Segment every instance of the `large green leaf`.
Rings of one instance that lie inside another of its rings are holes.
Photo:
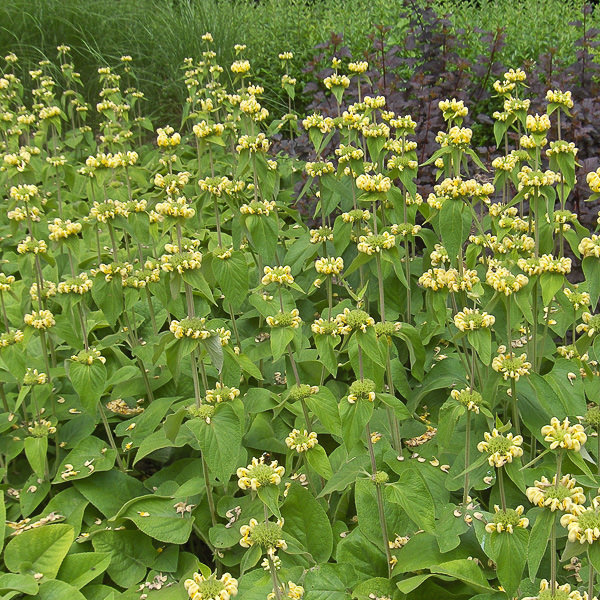
[[[69,551],[74,538],[74,531],[72,526],[65,524],[52,524],[46,526],[29,530],[12,539],[6,546],[4,554],[4,561],[8,569],[13,572],[28,573],[41,573],[50,580],[56,576],[63,560]]]
[[[471,228],[471,214],[469,210],[461,200],[449,200],[444,202],[440,211],[441,234],[443,245],[447,250],[452,264],[455,265],[460,248],[468,236]]]
[[[370,327],[364,332],[358,330],[355,334],[359,348],[375,363],[381,366],[385,366],[384,360],[381,353],[381,349],[378,342],[374,328]]]
[[[336,562],[343,564],[347,564],[353,567],[360,576],[364,579],[376,576],[383,577],[387,577],[388,571],[386,556],[382,548],[376,546],[363,535],[359,528],[356,528],[339,542],[336,548]]]
[[[557,518],[557,514],[546,508],[536,509],[537,515],[529,537],[527,555],[530,581],[534,581],[536,576],[542,559],[544,555],[549,541],[553,524]]]
[[[104,390],[106,381],[106,367],[101,363],[96,361],[91,365],[84,364],[77,362],[67,362],[69,378],[85,409],[95,416],[97,403],[101,396]]]
[[[246,225],[250,234],[252,245],[265,262],[270,262],[273,258],[275,249],[277,245],[277,240],[278,230],[276,216],[251,215],[246,218]]]
[[[100,276],[95,278],[94,284],[91,291],[94,300],[103,313],[110,325],[114,327],[118,319],[121,315],[123,311],[123,287],[119,278],[115,278],[110,282],[106,282],[104,277]]]
[[[135,497],[145,495],[147,491],[143,484],[136,479],[118,470],[96,473],[90,478],[78,480],[74,483],[75,488],[88,500],[106,517],[111,517],[117,514],[125,503]]]
[[[157,554],[149,537],[138,531],[119,530],[121,531],[102,531],[91,537],[94,548],[97,552],[105,552],[110,554],[111,560],[108,570],[108,574],[117,585],[126,588],[138,583],[145,575],[147,569],[156,559]]]
[[[319,443],[316,446],[308,450],[304,455],[309,465],[322,477],[327,480],[328,480],[332,477],[333,473],[326,451]]]
[[[586,282],[587,282],[591,299],[591,305],[596,307],[600,294],[600,259],[592,256],[588,256],[582,259],[582,267]]]
[[[520,584],[523,571],[527,562],[527,548],[529,533],[527,530],[520,528],[515,528],[513,533],[504,532],[500,533],[494,532],[490,534],[490,553],[497,566],[497,575],[499,580],[509,597],[515,593]]]
[[[86,552],[67,555],[60,568],[58,574],[58,578],[79,589],[103,573],[108,567],[110,563],[110,554],[105,552]]]
[[[9,573],[2,573],[0,576],[0,592],[16,591],[28,595],[36,595],[38,591],[38,583],[32,575],[25,575]]]
[[[394,334],[406,343],[409,353],[411,367],[411,371],[414,377],[420,381],[422,381],[424,374],[424,369],[426,353],[420,332],[412,326],[403,322],[400,329]]]
[[[286,500],[281,509],[281,514],[285,521],[284,534],[288,532],[297,539],[312,556],[316,563],[326,563],[330,556],[333,546],[333,536],[330,521],[324,509],[308,490],[294,483],[289,489]]]
[[[350,487],[356,480],[359,474],[368,467],[369,459],[365,452],[356,456],[348,458],[342,465],[337,468],[319,495],[319,497],[329,494],[335,491],[342,491]]]
[[[308,407],[319,420],[329,434],[338,436],[342,436],[340,413],[338,409],[338,401],[331,390],[325,386],[320,386],[318,393],[310,396],[305,400]]]
[[[238,416],[229,404],[220,404],[208,425],[205,420],[198,418],[187,421],[184,426],[190,430],[198,442],[210,470],[221,482],[227,482],[238,466],[237,462],[242,439],[242,426]]]
[[[371,477],[363,477],[358,478],[355,484],[354,494],[358,524],[364,536],[378,547],[384,549],[384,542],[378,509],[377,488]],[[386,494],[382,494],[383,505],[386,525],[391,539],[395,537],[394,532],[405,531],[412,526],[411,521],[398,504],[390,502]]]
[[[38,477],[43,478],[45,475],[47,448],[48,449],[48,437],[27,437],[24,441],[24,447],[26,456],[33,471]]]
[[[117,514],[114,519],[123,518],[133,521],[139,530],[153,538],[166,543],[181,544],[186,543],[190,536],[193,524],[193,519],[187,512],[183,514],[177,512],[177,500],[172,498],[163,498],[150,495],[146,495],[128,502]]]
[[[373,413],[373,402],[364,399],[360,399],[354,404],[348,403],[347,397],[342,399],[339,405],[339,412],[342,425],[342,436],[347,449],[350,450],[363,439],[366,439],[366,427]]]
[[[75,587],[63,581],[57,580],[49,580],[42,583],[39,589],[38,598],[41,600],[64,600],[68,598],[70,600],[86,600],[85,596]]]
[[[478,591],[489,591],[491,588],[479,566],[474,561],[466,559],[458,559],[431,566],[430,570],[434,573],[451,576],[462,581]]]
[[[288,327],[275,327],[270,330],[270,341],[273,360],[274,361],[278,360],[287,350],[288,345],[294,338],[294,330]]]
[[[0,497],[0,552],[4,545],[5,527],[6,529],[6,507],[3,493]]]
[[[232,305],[234,309],[239,308],[246,299],[248,292],[248,266],[242,252],[238,251],[234,251],[229,259],[223,260],[216,258],[212,263],[212,268],[216,279],[226,300]]]
[[[423,477],[418,469],[414,468],[410,468],[401,472],[397,482],[386,487],[386,495],[390,501],[399,504],[411,519],[420,527],[426,531],[435,531],[435,508],[433,498],[429,489]]]
[[[95,473],[111,470],[114,465],[116,456],[116,451],[108,447],[107,443],[100,439],[92,436],[84,439],[73,448],[61,462],[54,480],[53,484],[63,483],[67,480],[71,481],[88,477]],[[72,470],[67,470],[66,465],[72,465]],[[66,475],[66,473],[73,473],[73,475]]]
[[[304,586],[306,593],[305,600],[350,600],[351,596],[346,590],[346,586],[339,576],[339,565],[327,564],[322,564],[317,567],[308,571],[304,582]]]

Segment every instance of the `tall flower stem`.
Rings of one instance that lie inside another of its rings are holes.
[[[369,423],[366,423],[366,434],[371,466],[372,477],[375,484],[380,525],[384,544],[384,550],[386,555],[388,568],[388,577],[391,578],[391,572],[392,568],[391,561],[391,554],[389,546],[389,540],[384,508],[383,497],[381,490],[381,485],[375,481],[377,470],[376,462]],[[360,381],[364,381],[363,363],[362,356],[362,350],[359,344],[358,346],[359,377]]]
[[[520,435],[520,420],[519,413],[517,405],[517,400],[516,383],[514,378],[511,378],[511,396],[512,414],[515,428],[517,435]]]
[[[281,592],[278,579],[277,572],[273,559],[267,554],[268,565],[269,563],[269,569],[271,576],[273,584],[273,591],[275,595],[276,600],[281,600]]]
[[[497,476],[499,487],[500,496],[501,502],[501,507],[503,511],[506,511],[507,506],[506,504],[506,500],[504,484],[503,473],[503,467],[497,467]]]
[[[126,471],[125,465],[123,464],[121,456],[119,451],[117,447],[105,412],[101,402],[98,404],[100,415],[111,447],[116,453],[116,459],[118,466],[121,471],[125,473]]]
[[[206,488],[207,492],[207,500],[208,502],[212,525],[215,526],[217,522],[216,517],[215,505],[213,496],[212,487],[209,476],[209,472],[208,467],[205,460],[204,455],[202,455],[202,463],[203,475]]]
[[[10,330],[9,326],[9,322],[7,314],[6,309],[3,292],[0,289],[0,305],[2,313],[3,320],[6,333]]]
[[[84,348],[86,352],[89,350],[88,337],[85,317],[83,307],[82,308],[83,296],[81,301],[76,304],[77,309],[78,317],[82,334]],[[72,277],[75,278],[76,274],[71,249],[67,247],[68,256],[70,269]]]
[[[383,537],[384,549],[386,555],[388,568],[388,577],[391,578],[392,565],[391,564],[391,553],[389,545],[389,540],[385,515],[383,496],[380,483],[375,480],[377,472],[376,462],[369,423],[366,424],[366,434],[371,464],[372,476],[376,489],[376,494],[379,518],[382,536]]]
[[[553,519],[551,533],[551,578],[550,587],[553,598],[555,595],[556,587],[557,565],[556,557],[557,553],[556,524],[556,515],[553,515]],[[563,456],[563,451],[559,451],[557,457],[556,486],[559,482],[561,477],[561,471]]]
[[[557,547],[556,536],[556,516],[553,512],[552,518],[551,539],[551,577],[550,586],[552,597],[556,596],[555,595],[556,587],[556,573],[557,569],[556,560]]]
[[[589,580],[588,583],[588,599],[591,600],[593,599],[594,586],[595,578],[595,569],[590,558],[590,546],[588,545],[587,553],[588,561],[588,570],[589,568],[588,575]]]
[[[470,480],[469,476],[470,450],[471,426],[471,411],[467,409],[466,420],[465,443],[465,469],[463,501],[463,503],[466,507],[469,497],[469,492]]]
[[[398,420],[392,409],[388,407],[387,411],[391,430],[394,449],[400,454],[402,450],[400,431]],[[386,367],[388,386],[388,393],[395,395],[395,391],[392,373],[390,352],[391,338],[388,338],[386,348]]]
[[[382,322],[385,322],[385,305],[384,290],[382,274],[381,261],[381,255],[378,251],[376,254],[376,264],[378,281],[379,297],[379,306],[380,318]]]

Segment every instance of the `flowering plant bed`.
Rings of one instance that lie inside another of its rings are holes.
[[[183,65],[188,96],[181,125],[156,127],[140,113],[140,92],[132,86],[131,58],[98,70],[102,87],[94,129],[67,46],[57,48],[61,77],[52,77],[46,60],[31,76],[38,87],[26,91],[14,73],[17,56],[7,55],[0,86],[2,156],[0,181],[5,207],[0,218],[0,366],[2,509],[6,519],[0,588],[6,597],[105,599],[253,599],[552,598],[592,598],[600,562],[600,465],[599,350],[600,236],[586,229],[567,207],[578,173],[577,148],[561,135],[573,104],[569,91],[548,90],[546,114],[529,114],[525,72],[512,69],[493,85],[500,110],[493,114],[500,156],[486,166],[471,145],[467,105],[453,98],[438,103],[446,128],[436,134],[437,151],[419,166],[413,118],[388,111],[384,96],[368,95],[367,63],[332,59],[332,72],[323,83],[337,103],[337,117],[293,113],[294,81],[289,72],[290,51],[279,55],[290,112],[272,122],[242,45],[236,46],[234,94],[224,88],[208,32],[202,57]],[[309,162],[273,150],[272,137],[306,135],[312,149]],[[419,172],[433,172],[437,183],[426,199],[420,195]],[[295,205],[306,196],[314,210],[310,229],[300,217]],[[586,174],[592,200],[600,194],[600,170]],[[352,85],[360,100],[347,106],[343,96]],[[580,268],[584,281],[572,282],[573,266]]]

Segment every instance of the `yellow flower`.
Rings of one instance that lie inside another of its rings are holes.
[[[289,436],[284,440],[289,449],[295,450],[299,453],[305,452],[318,444],[317,435],[315,432],[309,432],[306,430],[301,431],[297,429],[293,429]]]
[[[525,597],[521,600],[588,600],[588,595],[586,591],[582,594],[576,590],[571,591],[571,587],[569,583],[562,585],[555,584],[554,592],[550,589],[550,583],[545,579],[542,578],[538,595],[529,597]],[[596,600],[595,596],[589,600]]]
[[[43,254],[47,252],[47,243],[43,240],[34,240],[31,236],[27,236],[24,240],[19,243],[17,247],[17,252],[20,254],[32,253],[37,254]]]
[[[591,237],[584,237],[581,241],[578,247],[579,252],[581,253],[583,257],[593,256],[600,259],[600,235],[594,234],[593,233]]]
[[[576,329],[578,333],[584,332],[587,333],[588,337],[592,337],[600,331],[600,315],[593,315],[588,312],[583,312],[582,317],[583,323],[578,325]]]
[[[35,385],[42,385],[48,383],[48,376],[46,373],[40,372],[39,373],[37,369],[27,368],[23,380],[23,384],[28,386]]]
[[[481,452],[487,452],[489,465],[500,468],[507,463],[511,463],[514,458],[519,457],[523,455],[523,450],[521,447],[523,440],[521,435],[513,436],[512,432],[505,435],[501,434],[494,428],[491,433],[487,432],[484,433],[484,441],[479,442],[477,449]]]
[[[206,318],[188,317],[180,321],[176,320],[173,320],[170,325],[170,330],[177,339],[181,339],[184,337],[188,337],[194,339],[200,339],[204,340],[210,338],[213,334],[213,332],[205,328]]]
[[[435,139],[436,142],[442,147],[452,146],[454,147],[463,149],[468,147],[471,141],[472,135],[472,130],[469,128],[463,128],[453,125],[447,133],[443,132],[439,132]]]
[[[359,329],[364,333],[366,332],[368,327],[375,327],[375,320],[364,311],[359,309],[351,310],[345,307],[344,311],[336,316],[336,321],[338,326],[338,330],[341,335],[347,335]]]
[[[326,88],[330,90],[334,87],[340,87],[344,88],[344,89],[348,87],[350,83],[350,79],[345,75],[336,74],[332,74],[332,75],[325,78],[323,82]]]
[[[240,390],[234,387],[223,386],[220,382],[216,382],[215,389],[207,390],[205,397],[205,401],[211,404],[220,403],[229,400],[233,400],[240,396]]]
[[[464,103],[461,99],[460,101],[454,98],[451,100],[446,100],[440,101],[438,105],[443,114],[445,120],[453,120],[459,118],[465,117],[468,113],[468,108],[464,106]]]
[[[550,120],[547,114],[538,115],[536,112],[535,116],[531,115],[527,115],[526,122],[526,128],[530,131],[536,133],[542,133],[550,129],[551,125]]]
[[[339,327],[337,319],[331,319],[327,320],[320,318],[311,323],[311,330],[314,334],[321,335],[330,335],[334,337],[340,335]]]
[[[370,402],[374,402],[376,398],[375,387],[375,383],[369,379],[362,379],[364,380],[355,381],[350,385],[349,392],[347,399],[349,404],[354,404],[359,400],[366,400]]]
[[[341,214],[342,219],[345,223],[366,222],[370,220],[372,214],[367,210],[355,209],[351,211],[343,213]]]
[[[59,283],[57,289],[60,294],[72,293],[82,295],[87,292],[90,291],[93,285],[93,281],[88,277],[87,273],[81,273],[79,276],[73,277]]]
[[[575,310],[579,309],[583,306],[589,306],[591,302],[589,292],[577,292],[577,285],[574,285],[575,289],[565,288],[564,291],[565,296],[567,297]]]
[[[265,134],[261,133],[255,136],[243,135],[238,139],[238,143],[235,150],[239,153],[246,149],[251,153],[256,153],[261,152],[266,153],[270,147],[270,143]]]
[[[370,255],[382,252],[382,250],[388,250],[395,246],[396,242],[396,237],[385,230],[382,234],[376,235],[375,234],[363,235],[359,237],[357,247],[358,251]]]
[[[545,436],[544,440],[550,443],[550,449],[562,448],[563,449],[579,451],[587,439],[584,428],[581,424],[570,425],[569,420],[567,417],[561,422],[558,418],[553,417],[550,424],[541,428],[541,434]]]
[[[584,510],[583,505],[586,499],[582,487],[576,486],[576,479],[567,474],[562,476],[557,485],[557,477],[555,474],[551,483],[546,477],[542,476],[541,480],[536,480],[534,486],[526,488],[526,496],[530,502],[540,507],[547,507],[553,512],[557,510],[577,514]]]
[[[585,543],[591,544],[600,538],[600,496],[596,496],[591,502],[591,506],[588,507],[576,514],[566,514],[561,517],[560,522],[562,526],[568,528],[568,541],[573,542],[579,541],[581,545]]]
[[[253,201],[249,204],[245,204],[241,205],[240,210],[241,214],[252,215],[262,215],[269,216],[271,212],[276,210],[276,205],[275,201],[265,201]]]
[[[61,219],[55,218],[52,223],[48,223],[49,239],[53,241],[58,241],[66,238],[70,236],[79,234],[82,229],[82,224],[68,220],[64,221]]]
[[[248,524],[240,527],[240,534],[243,536],[239,543],[244,548],[248,548],[256,544],[267,551],[267,553],[272,559],[275,554],[276,548],[287,549],[287,544],[282,537],[282,527],[284,523],[283,519],[278,519],[276,523],[270,522],[258,522],[255,518],[251,518]]]
[[[244,74],[250,72],[250,62],[247,60],[237,60],[232,63],[230,68],[233,73],[238,74]]]
[[[192,579],[185,580],[184,585],[190,600],[229,600],[231,596],[236,596],[238,592],[238,581],[228,573],[223,574],[218,580],[216,574],[212,574],[207,578],[202,574],[197,572],[192,575]]]
[[[350,62],[348,65],[348,70],[353,73],[360,74],[365,73],[368,69],[368,63],[365,61],[360,61],[356,62]]]
[[[41,310],[39,311],[34,311],[31,313],[25,314],[24,319],[25,324],[29,325],[39,330],[44,330],[49,328],[55,325],[55,320],[53,315],[51,311],[47,310]]]
[[[471,291],[474,285],[478,284],[480,281],[476,271],[469,269],[464,269],[461,277],[459,270],[452,268],[448,269],[434,268],[427,271],[419,278],[418,283],[423,287],[436,291],[446,289],[451,292],[466,291]]]
[[[267,324],[272,328],[283,327],[290,327],[294,329],[299,328],[303,322],[299,315],[299,311],[296,308],[289,312],[280,312],[273,316],[267,316],[266,319]]]
[[[255,492],[259,487],[271,485],[278,485],[281,481],[281,479],[285,472],[285,468],[278,465],[277,461],[273,461],[269,464],[266,464],[264,455],[259,458],[252,458],[251,464],[246,467],[241,467],[237,469],[238,483],[239,487],[243,490],[251,489]]]
[[[512,83],[525,81],[526,77],[525,73],[522,69],[518,68],[515,70],[511,68],[504,75],[505,80]]]
[[[479,392],[466,388],[461,390],[452,390],[450,394],[453,399],[466,407],[466,409],[475,413],[475,414],[479,414],[481,405],[483,400],[481,395]]]
[[[158,135],[157,138],[157,145],[162,148],[174,147],[179,145],[181,141],[181,136],[179,133],[175,132],[173,128],[169,126],[163,128],[159,128],[156,130]]]
[[[102,356],[100,351],[94,348],[90,348],[88,351],[82,350],[77,354],[71,356],[71,360],[78,363],[88,365],[92,365],[96,361],[105,364],[106,362],[106,358]]]
[[[0,334],[0,348],[8,347],[18,343],[22,342],[24,338],[24,333],[20,330],[11,330],[13,331],[4,332]]]
[[[390,178],[379,173],[375,175],[361,174],[356,180],[357,188],[363,191],[384,193],[388,192],[391,188],[392,183]]]
[[[321,161],[319,162],[306,162],[305,167],[306,173],[311,177],[316,177],[336,172],[335,171],[335,168],[332,162],[326,161]]]
[[[518,358],[513,352],[506,354],[500,353],[492,360],[492,368],[503,375],[503,379],[506,380],[510,378],[516,381],[522,376],[530,374],[531,363],[527,361],[527,357],[525,353],[522,353]]]
[[[485,312],[481,312],[477,309],[464,308],[464,309],[456,314],[454,318],[454,325],[461,331],[473,331],[478,329],[491,327],[495,322],[495,317]]]
[[[271,283],[276,283],[282,285],[286,284],[290,285],[294,283],[294,279],[291,273],[291,266],[278,266],[274,267],[264,266],[264,275],[261,281],[262,285],[267,285]]]
[[[498,292],[508,296],[522,289],[529,281],[525,275],[521,274],[513,275],[506,267],[500,266],[490,266],[486,274],[486,282]]]
[[[312,113],[314,114],[308,116],[302,121],[302,125],[305,130],[308,130],[313,127],[318,128],[321,133],[325,134],[331,132],[335,128],[335,124],[333,120],[329,117],[324,117],[316,113]]]
[[[495,513],[492,522],[486,524],[485,529],[488,533],[494,532],[499,533],[506,532],[512,534],[515,528],[527,528],[529,524],[529,519],[525,517],[521,517],[524,511],[524,507],[520,505],[515,509],[510,509],[502,510],[498,505],[494,505],[494,509]]]
[[[167,216],[178,218],[178,217],[188,219],[194,217],[195,213],[195,209],[189,206],[187,199],[182,196],[175,198],[171,197],[163,202],[157,204],[155,208],[158,215]]]
[[[335,258],[331,257],[332,258],[320,258],[315,261],[315,268],[318,273],[327,275],[331,274],[338,275],[341,273],[344,267],[344,260],[340,257]]]

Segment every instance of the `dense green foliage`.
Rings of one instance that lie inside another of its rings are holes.
[[[600,199],[600,168],[583,168],[569,133],[591,130],[579,109],[594,102],[568,91],[535,88],[521,68],[495,74],[480,64],[497,156],[493,161],[476,147],[468,101],[429,96],[416,122],[408,113],[423,75],[441,93],[454,80],[445,25],[429,10],[409,18],[407,39],[432,38],[406,93],[364,95],[379,67],[349,60],[336,37],[321,49],[341,51],[306,68],[319,102],[331,113],[295,114],[294,48],[284,48],[269,74],[283,89],[285,117],[273,118],[249,45],[237,44],[225,64],[218,63],[216,34],[199,32],[197,57],[184,59],[180,123],[150,118],[136,84],[144,83],[129,52],[96,69],[97,97],[86,103],[90,89],[74,70],[71,48],[61,43],[21,81],[21,59],[12,52],[3,57],[0,86],[0,365],[0,593],[5,600],[36,596],[43,600],[382,600],[590,600],[596,596],[600,546],[600,220],[583,223],[571,209],[578,177],[586,201]],[[382,79],[396,51],[380,48]],[[311,225],[298,210],[306,199]]]

